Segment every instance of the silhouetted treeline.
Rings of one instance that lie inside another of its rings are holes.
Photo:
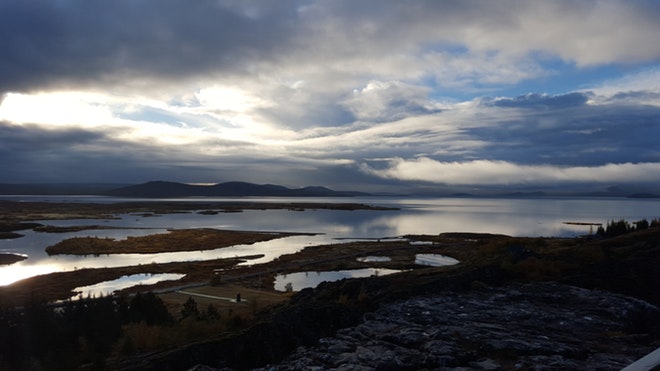
[[[21,309],[11,308],[0,311],[0,370],[58,370],[77,369],[80,365],[91,364],[94,369],[102,369],[106,359],[111,353],[115,344],[122,334],[122,326],[131,323],[145,323],[149,325],[168,325],[174,322],[161,299],[152,293],[137,294],[131,298],[121,297],[81,298],[56,307],[43,303],[33,303]]]
[[[602,237],[608,238],[622,235],[639,230],[644,230],[646,229],[660,227],[660,219],[654,219],[650,222],[645,219],[636,222],[630,223],[623,219],[616,221],[612,221],[608,222],[606,228],[599,226],[596,234]]]

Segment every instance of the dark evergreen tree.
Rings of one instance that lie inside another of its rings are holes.
[[[173,323],[173,319],[162,301],[158,296],[151,292],[143,294],[138,293],[134,296],[129,305],[128,314],[129,322],[134,322],[138,323],[143,321],[148,325],[165,325]]]
[[[644,230],[648,229],[650,225],[648,221],[649,220],[644,219],[636,222],[635,223],[636,229],[639,230]]]
[[[196,302],[193,298],[189,296],[189,297],[186,302],[185,302],[181,311],[181,315],[182,319],[184,319],[190,317],[197,319],[201,318],[200,317],[200,313]]]
[[[207,320],[216,320],[220,318],[220,313],[217,308],[213,305],[209,304],[206,310],[204,315]]]

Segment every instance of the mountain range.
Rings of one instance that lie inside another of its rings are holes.
[[[80,184],[76,183],[68,184],[64,183],[50,184],[16,184],[0,183],[0,194],[5,195],[102,195],[120,197],[158,198],[181,197],[229,197],[252,196],[307,197],[338,197],[365,196],[369,193],[349,191],[336,191],[322,186],[310,186],[294,189],[272,184],[257,184],[235,181],[209,185],[201,185],[162,181],[151,181],[146,183],[134,185],[118,184]]]
[[[288,188],[284,186],[271,184],[258,184],[236,181],[232,181],[209,185],[192,184],[167,181],[151,181],[141,184],[83,183],[27,183],[23,184],[7,183],[0,183],[0,195],[85,195],[146,198],[199,197],[240,197],[245,196],[268,197],[343,197],[376,195],[434,197],[550,197],[557,196],[655,198],[660,198],[660,193],[653,189],[614,186],[605,188],[588,187],[569,189],[510,189],[506,188],[490,189],[466,189],[442,187],[420,187],[397,193],[369,193],[354,191],[338,191],[320,186],[308,186],[300,188]]]
[[[161,181],[151,181],[146,183],[118,188],[105,193],[110,196],[131,197],[153,197],[157,198],[168,197],[189,197],[193,196],[214,197],[249,196],[264,196],[297,197],[305,196],[310,197],[337,196],[361,196],[368,195],[367,193],[348,191],[336,191],[325,187],[317,186],[310,186],[293,189],[278,185],[268,184],[255,184],[251,183],[234,181],[210,185],[200,185]]]

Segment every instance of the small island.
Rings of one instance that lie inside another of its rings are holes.
[[[24,260],[28,258],[27,256],[22,254],[6,253],[0,253],[0,266],[3,265],[9,265]]]

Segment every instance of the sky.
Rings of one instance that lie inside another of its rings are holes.
[[[407,189],[515,187],[602,187],[634,185],[660,189],[660,1],[650,0],[453,0],[439,1],[345,0],[274,1],[244,0],[4,0],[0,2],[0,183],[61,182],[138,183],[155,180],[201,183],[232,181],[279,184],[291,187],[318,185],[340,190],[389,191]]]

